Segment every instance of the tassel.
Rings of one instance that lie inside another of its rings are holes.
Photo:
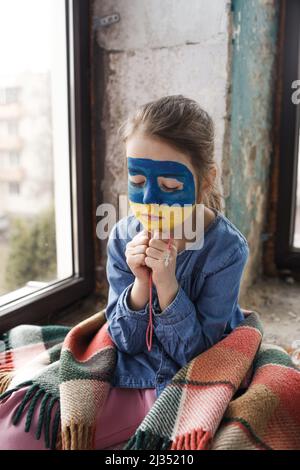
[[[199,434],[197,441],[197,450],[209,450],[212,438],[212,436],[210,432],[208,431],[202,431],[202,435]]]
[[[47,406],[45,418],[44,422],[45,432],[45,444],[47,448],[50,448],[50,432],[51,416],[51,412],[57,400],[56,398],[51,398],[48,403]]]
[[[6,391],[8,387],[11,382],[12,378],[12,374],[9,372],[1,372],[0,375],[0,395]]]
[[[12,418],[13,425],[17,425],[19,421],[20,420],[24,409],[27,403],[29,403],[32,398],[38,389],[38,385],[32,385],[26,392],[24,397],[23,397],[22,401],[15,411]]]
[[[146,333],[146,342],[148,351],[151,351],[152,345],[153,332],[152,303],[152,283],[153,285],[152,276],[152,272],[150,272],[149,277],[149,321]]]
[[[72,422],[69,426],[65,426],[63,427],[61,436],[62,440],[62,450],[94,450],[95,432],[95,426],[78,425]]]
[[[183,448],[182,445],[184,436],[180,435],[182,436],[177,436],[175,439],[175,441],[173,441],[171,446],[171,450],[181,450]]]
[[[152,433],[148,431],[137,430],[136,432],[129,440],[125,445],[122,450],[167,450],[171,442],[169,438],[157,435]]]
[[[43,427],[44,419],[46,408],[47,403],[51,396],[49,392],[46,392],[44,396],[41,403],[39,417],[36,434],[35,435],[37,440],[41,439],[40,438]]]
[[[43,390],[39,390],[32,399],[29,407],[27,413],[25,428],[25,432],[29,432],[30,429],[33,416],[36,406],[36,404],[40,396],[44,393]]]
[[[54,450],[62,450],[62,440],[61,427],[59,424],[57,432],[56,444]],[[59,423],[60,425],[60,421],[59,419]]]
[[[210,445],[211,439],[211,434],[209,431],[205,431],[201,429],[197,430],[193,429],[192,432],[188,432],[183,435],[177,436],[173,442],[170,448],[172,450],[208,450]]]
[[[51,449],[53,450],[57,449],[61,445],[59,432],[60,422],[60,409],[58,408],[55,414],[53,426],[52,430],[51,443]]]
[[[12,417],[12,421],[14,425],[18,424],[27,404],[30,404],[26,412],[25,432],[29,432],[31,427],[34,412],[36,408],[39,398],[43,395],[40,408],[37,429],[35,435],[36,439],[39,440],[44,426],[45,432],[45,447],[50,448],[53,443],[57,438],[57,429],[59,426],[59,419],[60,415],[59,410],[55,415],[52,426],[52,443],[50,444],[51,411],[55,403],[59,401],[59,399],[51,396],[49,392],[45,392],[38,387],[40,386],[29,381],[19,385],[16,388],[8,390],[0,397],[0,401],[11,393],[24,387],[30,385],[18,407],[16,409]]]
[[[151,269],[149,276],[149,321],[146,333],[146,342],[148,351],[150,352],[152,347],[153,329],[153,313],[152,311],[153,307],[152,288],[153,284],[152,275],[152,271]],[[173,240],[173,238],[170,238],[168,242],[168,243],[167,247],[170,252],[171,243]]]

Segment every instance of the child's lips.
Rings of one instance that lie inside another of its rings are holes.
[[[161,216],[157,216],[149,213],[143,213],[141,214],[143,217],[147,217],[148,219],[159,220],[165,218]]]

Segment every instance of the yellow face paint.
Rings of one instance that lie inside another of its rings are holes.
[[[155,230],[168,233],[172,232],[177,227],[181,226],[192,214],[195,205],[179,206],[175,206],[152,204],[142,204],[129,201],[130,206],[135,216],[141,223],[148,232],[152,232]]]

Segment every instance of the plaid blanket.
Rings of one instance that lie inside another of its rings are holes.
[[[244,310],[245,320],[225,338],[195,358],[177,372],[123,449],[175,450],[230,449],[300,449],[300,371],[283,348],[262,342],[263,331],[259,316],[256,312]],[[52,449],[94,449],[94,442],[96,414],[102,410],[109,390],[116,363],[116,347],[108,333],[104,310],[73,327],[21,325],[10,330],[0,339],[0,401],[18,388],[29,387],[13,418],[14,424],[18,423],[26,405],[26,432],[30,429],[32,417],[38,399],[42,398],[38,425],[35,435],[39,440],[43,426],[45,430],[45,446]],[[55,415],[51,420],[51,409],[57,401],[60,405]]]

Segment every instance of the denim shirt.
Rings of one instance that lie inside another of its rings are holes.
[[[198,355],[212,346],[234,329],[245,318],[238,303],[240,283],[244,268],[249,255],[248,241],[235,226],[220,211],[215,211],[216,217],[205,230],[202,248],[194,250],[184,250],[178,253],[176,263],[176,277],[179,285],[179,289],[173,301],[161,312],[155,287],[153,285],[153,297],[152,316],[153,326],[152,349],[148,351],[146,341],[146,332],[149,320],[149,302],[143,309],[135,311],[129,308],[128,296],[134,282],[135,278],[126,262],[125,253],[126,245],[132,238],[128,229],[133,223],[137,231],[144,229],[139,221],[132,215],[123,218],[114,225],[107,244],[107,266],[106,270],[109,288],[106,316],[108,323],[108,332],[117,348],[117,361],[112,383],[116,387],[143,388],[155,388],[157,398],[177,371]]]

